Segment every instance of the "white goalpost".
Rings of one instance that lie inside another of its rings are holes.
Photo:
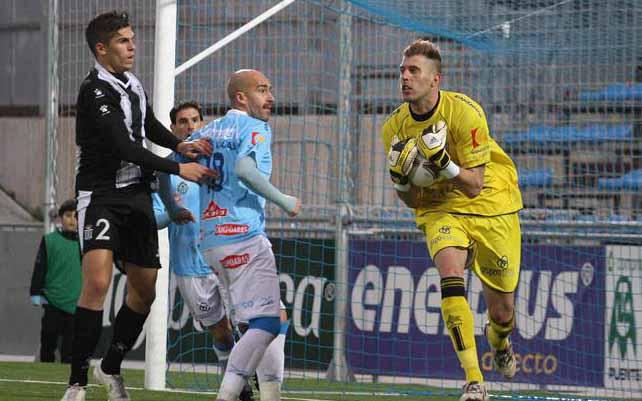
[[[159,254],[163,268],[159,270],[156,285],[156,298],[153,304],[147,324],[145,359],[145,388],[156,390],[164,390],[166,386],[166,359],[168,299],[169,277],[168,230],[164,229],[159,232]],[[176,0],[157,0],[156,5],[155,53],[154,70],[154,111],[158,119],[169,127],[169,112],[173,106],[174,98],[174,73],[173,68],[175,61],[176,25],[177,5]],[[165,152],[164,148],[154,146],[154,153]]]

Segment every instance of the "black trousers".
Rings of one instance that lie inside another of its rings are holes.
[[[41,334],[40,339],[41,343],[40,350],[40,362],[55,362],[55,352],[58,347],[59,338],[62,337],[60,352],[62,363],[70,363],[72,354],[73,326],[73,315],[63,311],[49,304],[43,304],[44,312],[41,323]]]

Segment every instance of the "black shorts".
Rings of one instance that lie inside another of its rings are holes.
[[[78,216],[78,227],[81,250],[84,253],[94,249],[111,249],[114,254],[114,262],[119,269],[123,270],[123,263],[130,263],[147,268],[160,268],[157,227],[153,210],[151,196],[149,191],[130,191],[125,199],[102,196],[92,196],[91,192],[79,191],[77,208]]]

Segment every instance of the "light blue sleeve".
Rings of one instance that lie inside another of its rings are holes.
[[[152,196],[154,213],[157,226],[159,230],[167,227],[171,221],[168,213],[158,193],[153,193]]]
[[[240,136],[240,141],[239,152],[237,158],[239,160],[246,156],[248,156],[255,160],[257,169],[268,176],[271,175],[272,166],[271,143],[271,131],[266,122],[261,124],[250,124],[244,129]]]
[[[278,205],[282,209],[289,213],[293,213],[297,205],[297,198],[281,193],[277,188],[272,185],[266,176],[259,171],[256,167],[255,161],[250,156],[245,156],[237,161],[235,169],[236,174],[246,187],[258,194]]]
[[[163,172],[158,172],[159,189],[156,194],[160,203],[164,208],[168,218],[171,222],[171,216],[175,214],[183,208],[177,204],[174,198],[172,191],[171,175]],[[178,161],[177,159],[182,156],[176,153],[172,153],[166,157]],[[157,225],[160,226],[158,218],[157,219]]]

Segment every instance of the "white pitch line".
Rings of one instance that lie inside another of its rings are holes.
[[[352,392],[328,391],[304,391],[284,391],[285,394],[303,394],[310,393],[328,395],[352,395],[356,396],[360,395],[381,396],[397,396],[402,395],[376,393],[358,392],[350,393]],[[35,384],[58,385],[67,385],[67,382],[60,382],[39,380],[19,379],[8,379],[0,378],[0,382]],[[150,390],[150,391],[174,393],[185,394],[217,395],[217,392],[207,391],[199,391],[175,389],[167,389],[165,390]],[[281,397],[282,400],[303,401],[334,401],[327,399],[307,398],[289,397]],[[126,388],[129,390],[141,391],[146,389],[138,387],[127,386]],[[88,387],[101,387],[100,385],[94,384],[88,384]]]

